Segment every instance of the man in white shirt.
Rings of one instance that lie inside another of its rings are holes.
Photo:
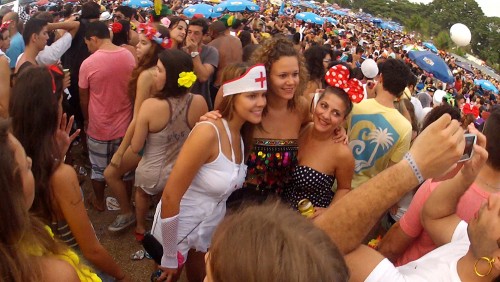
[[[48,22],[47,29],[49,31],[64,32],[61,37],[49,46],[44,46],[41,50],[33,44],[29,42],[26,43],[26,50],[30,51],[29,53],[35,54],[35,60],[38,65],[49,65],[58,63],[61,57],[70,47],[74,36],[79,29],[80,23],[76,21],[70,20],[62,22],[57,23],[53,23],[49,21],[51,18],[50,13],[48,17],[45,12],[37,14],[33,18],[41,21]],[[22,53],[17,59],[17,65],[25,53]]]
[[[344,257],[351,271],[350,281],[481,281],[484,274],[484,281],[493,281],[500,273],[500,195],[492,194],[489,198],[488,202],[478,213],[478,217],[468,224],[460,220],[455,213],[457,204],[463,194],[475,179],[479,170],[486,162],[488,154],[485,149],[487,138],[472,126],[468,130],[477,135],[479,140],[474,148],[474,154],[472,159],[466,163],[459,173],[452,179],[443,182],[439,188],[434,191],[425,204],[422,213],[422,223],[435,243],[440,247],[417,260],[396,268],[391,262],[376,251],[366,246],[360,245]]]
[[[69,20],[59,23],[60,25],[56,31],[56,40],[50,46],[46,46],[43,50],[38,53],[36,60],[39,65],[49,65],[58,63],[62,55],[70,48],[73,38],[76,34],[81,23],[71,18]],[[52,16],[47,12],[40,12],[42,13],[35,14],[34,17],[52,22]]]

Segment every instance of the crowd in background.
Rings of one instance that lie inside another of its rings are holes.
[[[417,34],[380,28],[377,24],[348,14],[340,16],[321,5],[316,13],[333,18],[337,23],[311,24],[293,17],[308,8],[257,1],[261,12],[227,12],[216,19],[197,14],[189,18],[181,12],[194,3],[178,1],[137,9],[115,2],[103,2],[28,4],[15,11],[1,11],[0,43],[0,141],[2,205],[0,211],[7,222],[2,228],[0,275],[8,281],[128,281],[130,277],[99,242],[87,213],[79,180],[69,148],[83,144],[85,161],[89,163],[93,195],[91,204],[98,212],[107,212],[105,193],[112,195],[121,211],[108,228],[109,232],[118,232],[134,226],[134,237],[159,267],[154,279],[176,281],[184,268],[189,281],[426,281],[498,281],[500,270],[500,115],[498,92],[475,84],[475,80],[487,80],[499,90],[499,82],[471,67],[466,68],[445,51],[437,51],[454,76],[454,83],[444,83],[409,59],[411,50],[426,48]],[[144,258],[145,252],[132,253],[132,259]],[[473,143],[464,138],[465,133],[475,135]],[[154,220],[151,230],[146,222],[148,217]],[[370,248],[364,245],[380,235]]]

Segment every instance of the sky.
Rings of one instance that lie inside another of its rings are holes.
[[[483,12],[486,16],[491,17],[495,16],[496,17],[500,17],[500,4],[498,0],[475,0],[482,9]],[[423,3],[427,4],[428,3],[432,2],[432,0],[409,0],[410,2]]]

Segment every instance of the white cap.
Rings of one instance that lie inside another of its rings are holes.
[[[241,76],[226,82],[222,85],[223,89],[223,97],[230,95],[244,93],[244,92],[263,91],[267,90],[267,83],[266,72],[265,68],[263,64],[258,64],[250,68]]]
[[[378,76],[379,70],[377,64],[373,59],[365,59],[361,65],[361,69],[364,76],[370,79],[374,78],[377,74]]]
[[[99,21],[105,21],[110,20],[112,19],[112,15],[107,11],[106,11],[102,13],[101,14],[99,18]]]
[[[442,103],[443,98],[446,94],[446,92],[442,90],[436,90],[433,96],[433,104],[434,106],[438,106],[442,104],[443,102]]]

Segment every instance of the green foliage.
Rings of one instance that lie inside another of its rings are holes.
[[[439,48],[455,52],[457,51],[456,47],[449,37],[449,30],[452,25],[456,23],[463,23],[471,30],[472,38],[471,43],[469,47],[460,49],[459,52],[471,52],[485,61],[497,69],[500,67],[500,17],[486,17],[475,0],[435,0],[428,5],[412,3],[407,0],[351,0],[342,0],[353,3],[350,6],[354,9],[362,8],[366,12],[378,17],[392,20],[400,23],[405,26],[405,32],[416,31],[425,38],[434,37],[434,43]],[[344,7],[349,7],[347,5],[343,5],[336,1],[340,5]]]
[[[453,43],[450,37],[449,32],[445,31],[441,31],[434,39],[434,45],[439,49],[449,50],[453,45]]]

